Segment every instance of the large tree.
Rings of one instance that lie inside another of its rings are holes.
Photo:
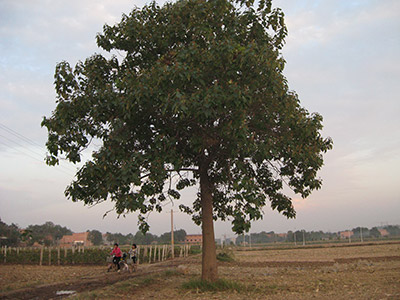
[[[65,61],[57,65],[55,75],[57,106],[50,118],[44,118],[42,125],[49,130],[47,163],[54,166],[62,156],[74,163],[81,161],[81,152],[94,139],[102,143],[100,147],[77,173],[75,180],[66,188],[66,195],[73,200],[92,205],[109,199],[114,202],[117,214],[139,211],[140,228],[147,231],[146,214],[152,210],[161,211],[164,202],[180,198],[180,190],[199,183],[199,193],[191,206],[180,204],[181,210],[192,215],[194,221],[202,226],[203,246],[202,280],[213,281],[217,279],[217,271],[213,219],[231,220],[234,232],[241,233],[250,229],[250,221],[262,218],[262,208],[269,202],[271,207],[289,218],[295,217],[295,211],[290,198],[282,191],[284,182],[304,198],[312,191],[321,187],[321,179],[317,178],[317,172],[323,164],[322,154],[332,147],[332,141],[321,136],[322,118],[318,113],[311,114],[300,106],[297,94],[289,89],[283,73],[285,62],[280,52],[287,32],[281,10],[271,8],[271,0],[254,1],[216,0],[180,0],[160,7],[154,2],[123,16],[121,22],[113,26],[104,25],[103,33],[97,35],[97,45],[110,53],[116,50],[120,57],[96,54],[79,63],[73,68]]]
[[[88,239],[92,242],[94,246],[101,245],[103,243],[103,239],[102,234],[100,231],[96,230],[91,230],[93,231],[89,231]]]
[[[184,242],[187,234],[185,230],[183,229],[179,229],[181,230],[174,230],[174,235],[173,233],[174,241],[175,243],[182,242]],[[161,243],[170,243],[171,241],[171,232],[168,232],[164,233],[160,236],[159,241]]]
[[[52,221],[48,221],[41,225],[30,225],[26,228],[26,232],[27,232],[30,238],[28,244],[33,244],[34,242],[38,242],[47,246],[54,245],[65,235],[69,235],[72,234],[72,231],[66,227],[62,227],[61,225],[55,225]]]
[[[13,224],[9,225],[1,221],[1,218],[0,221],[0,246],[17,246],[21,238],[21,236],[19,228],[16,224]]]

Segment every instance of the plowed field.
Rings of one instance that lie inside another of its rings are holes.
[[[53,299],[67,297],[74,299],[110,299],[116,297],[122,299],[227,299],[286,299],[400,299],[400,243],[388,243],[386,244],[314,248],[302,247],[291,249],[263,249],[244,251],[233,250],[234,262],[219,264],[219,276],[229,281],[239,283],[240,289],[221,291],[203,292],[199,290],[182,288],[183,283],[199,278],[201,273],[201,257],[199,256],[149,265],[140,265],[137,273],[107,273],[105,267],[93,266],[88,267],[78,266],[69,267],[55,266],[41,266],[0,265],[0,299]]]

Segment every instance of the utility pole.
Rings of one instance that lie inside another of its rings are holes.
[[[296,230],[294,233],[294,242],[295,246],[297,246],[296,237]]]
[[[303,236],[303,246],[305,246],[305,230],[302,230]]]
[[[251,249],[251,233],[249,231],[249,243]]]
[[[174,234],[173,217],[173,209],[171,209],[171,256],[173,260],[174,258]]]
[[[360,232],[361,242],[363,242],[363,238],[362,227],[360,227]]]

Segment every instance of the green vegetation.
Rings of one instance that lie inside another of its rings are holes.
[[[30,225],[24,230],[28,233],[29,237],[27,240],[27,244],[28,246],[32,245],[36,242],[43,245],[47,246],[51,246],[56,245],[58,240],[64,235],[72,234],[71,230],[65,227],[60,226],[48,221],[41,225]]]
[[[8,225],[0,220],[0,246],[19,247],[29,246],[36,242],[45,246],[57,246],[59,238],[64,234],[70,234],[71,230],[48,221],[41,225],[30,225],[25,229],[21,229],[15,224]],[[243,235],[239,235],[236,239],[236,245],[245,245],[254,244],[268,246],[289,246],[294,243],[301,245],[304,237],[305,244],[335,243],[342,242],[339,232],[308,231],[298,230],[296,231],[289,231],[283,235],[273,232],[275,231],[254,233]],[[387,225],[385,226],[368,228],[366,227],[357,227],[350,230],[354,234],[350,237],[352,242],[363,241],[387,240],[400,238],[400,225]],[[135,242],[138,245],[163,244],[170,244],[170,231],[159,236],[149,233],[144,234],[138,230],[135,235],[130,233],[126,235],[119,233],[113,233],[107,232],[107,242],[112,243],[117,242],[121,245],[130,245]],[[91,230],[88,238],[96,245],[100,245],[103,243],[100,232],[96,230]],[[174,230],[174,238],[176,245],[184,240],[186,236],[186,231],[182,229]],[[190,248],[190,254],[201,254],[201,246],[195,245]],[[175,254],[179,256],[179,248],[175,248]],[[380,233],[384,231],[384,236]],[[28,257],[35,254],[29,254]],[[229,242],[233,245],[233,241]]]
[[[62,157],[75,164],[81,161],[81,153],[94,138],[100,145],[92,154],[91,158],[78,171],[65,193],[69,199],[91,205],[111,200],[118,215],[138,211],[139,228],[146,233],[149,229],[146,216],[151,211],[162,212],[165,202],[181,198],[181,190],[196,185],[200,186],[200,192],[191,205],[179,204],[181,211],[189,214],[197,225],[202,224],[203,238],[202,280],[213,281],[218,278],[213,219],[231,220],[233,232],[240,234],[249,230],[252,221],[261,219],[266,204],[291,219],[296,215],[292,201],[283,188],[284,182],[304,198],[323,185],[317,174],[323,165],[323,154],[332,148],[332,139],[322,137],[322,115],[310,112],[301,106],[297,94],[291,90],[283,73],[285,62],[281,52],[287,33],[283,12],[269,1],[240,0],[192,1],[180,0],[175,2],[167,2],[161,7],[154,2],[123,15],[119,23],[102,27],[104,32],[97,34],[97,45],[112,55],[95,54],[73,66],[65,61],[58,63],[55,73],[56,106],[50,117],[44,117],[41,125],[48,129],[46,164],[55,166]],[[118,58],[112,53],[125,53]]]
[[[17,246],[20,238],[19,227],[15,224],[8,225],[0,220],[0,235],[1,239],[0,240],[1,246]]]
[[[92,243],[93,245],[97,246],[102,244],[103,243],[102,234],[97,230],[93,230],[89,232],[88,238]]]
[[[224,262],[230,262],[234,261],[234,256],[233,251],[226,249],[221,249],[223,250],[218,253],[217,254],[217,260]]]
[[[182,273],[175,269],[169,269],[171,270],[166,270],[164,273],[164,275],[165,277],[180,276],[182,275]]]

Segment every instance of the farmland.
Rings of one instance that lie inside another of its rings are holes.
[[[255,299],[400,299],[400,243],[382,243],[374,244],[347,245],[314,247],[303,247],[283,249],[259,248],[246,249],[234,248],[229,252],[235,259],[230,262],[219,262],[219,276],[231,285],[225,290],[204,291],[200,288],[184,288],[201,276],[201,256],[194,256],[150,264],[140,265],[137,273],[105,273],[105,266],[60,266],[2,265],[0,269],[0,299],[30,299],[36,297],[40,299],[47,299],[55,296],[56,291],[65,290],[75,290],[74,299],[108,299],[116,296],[125,299],[147,299],[163,297],[165,299],[240,299],[244,297]]]

